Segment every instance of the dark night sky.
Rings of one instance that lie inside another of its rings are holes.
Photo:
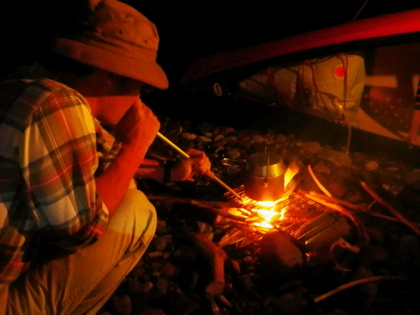
[[[219,51],[280,38],[289,35],[347,22],[353,20],[357,15],[358,19],[381,14],[406,10],[414,7],[411,0],[404,0],[388,2],[381,0],[352,0],[348,1],[330,0],[311,1],[307,0],[272,1],[222,1],[218,0],[208,1],[157,1],[123,0],[127,3],[135,7],[157,25],[161,40],[158,60],[168,74],[171,84],[176,84],[179,77],[190,62],[207,54]],[[14,65],[31,59],[33,49],[31,45],[50,28],[54,8],[51,4],[58,0],[10,0],[2,10],[3,18],[0,23],[3,46],[3,65],[1,69],[5,72]]]
[[[357,19],[410,9],[414,7],[411,0],[403,0],[386,3],[382,0],[353,0],[349,1],[329,0],[310,1],[306,0],[289,0],[290,4],[284,1],[217,1],[196,1],[194,5],[173,2],[163,7],[158,1],[151,5],[142,5],[140,1],[133,0],[125,2],[133,5],[152,20],[157,26],[161,39],[159,58],[163,67],[168,71],[168,75],[176,80],[179,75],[191,61],[209,53],[280,38],[289,35],[347,22],[353,20],[357,15]]]

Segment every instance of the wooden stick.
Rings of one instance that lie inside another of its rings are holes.
[[[365,206],[360,205],[356,205],[340,199],[330,196],[326,196],[313,191],[310,191],[309,193],[314,196],[325,200],[329,202],[336,203],[346,207],[347,208],[357,211],[361,211],[364,212],[366,211]]]
[[[179,147],[176,145],[170,140],[162,134],[159,132],[158,131],[157,136],[160,138],[174,149],[186,158],[189,159],[190,157],[190,155],[188,154]]]
[[[309,173],[316,184],[320,189],[323,192],[329,197],[332,197],[331,193],[327,190],[317,178],[312,170],[311,166],[309,165],[307,166]]]
[[[219,184],[229,191],[240,200],[244,199],[234,190],[217,177],[210,169],[206,174],[209,177],[213,180],[214,180]],[[157,136],[160,138],[177,151],[185,157],[190,159],[190,155],[189,155],[179,147],[170,140],[164,136],[164,135],[159,132],[158,131]]]
[[[360,205],[356,205],[333,197],[330,197],[311,191],[310,194],[325,200],[327,201],[334,202],[345,207],[355,211],[359,211],[367,214],[372,216],[392,221],[401,223],[401,221],[397,218],[386,215],[379,213],[373,212],[368,210],[369,206]],[[420,227],[420,223],[413,223],[415,222],[411,223],[416,226]],[[374,200],[375,204],[378,201]]]
[[[356,285],[382,280],[407,280],[407,279],[403,277],[391,276],[375,276],[377,277],[372,277],[361,279],[356,280],[343,285],[338,287],[335,289],[313,299],[314,303],[317,303],[337,293],[354,286]]]
[[[373,216],[395,222],[402,223],[399,219],[378,213],[372,212],[365,212],[368,214],[372,216]],[[420,224],[419,223],[415,223],[413,222],[412,224],[420,228]]]
[[[237,216],[228,212],[229,208],[235,208],[245,216],[249,216],[249,212],[238,207],[242,206],[236,203],[230,202],[225,202],[209,201],[181,198],[169,196],[150,196],[150,195],[146,197],[152,201],[164,201],[180,203],[184,203],[193,205],[210,210],[218,215],[225,217],[232,220],[244,222],[244,217]]]
[[[386,208],[399,220],[406,225],[411,229],[417,234],[420,235],[420,229],[407,219],[387,202],[377,195],[365,182],[361,182],[361,186],[379,203],[381,204]]]

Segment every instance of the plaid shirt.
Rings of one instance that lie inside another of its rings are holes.
[[[86,100],[75,91],[53,80],[20,80],[6,81],[0,85],[0,283],[10,283],[28,268],[34,254],[34,245],[45,239],[70,250],[93,244],[106,227],[108,220],[108,211],[96,191],[94,177],[100,166],[102,160],[110,161],[116,152],[107,139],[113,140],[92,116]]]

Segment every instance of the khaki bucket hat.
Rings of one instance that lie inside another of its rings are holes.
[[[56,52],[76,60],[82,63],[97,67],[119,75],[131,78],[161,89],[165,89],[169,86],[167,77],[164,71],[156,62],[159,40],[156,26],[143,15],[132,7],[117,0],[90,0],[90,11],[87,18],[83,20],[80,28],[76,27],[77,31],[71,31],[63,36],[59,36],[54,39],[52,49]]]

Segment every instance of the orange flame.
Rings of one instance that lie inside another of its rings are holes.
[[[253,214],[250,219],[254,227],[260,230],[269,230],[275,227],[276,223],[282,220],[284,215],[284,209],[277,207],[278,202],[283,199],[275,201],[256,201],[245,197],[243,201],[244,205],[252,205],[252,209],[251,211]]]
[[[247,222],[251,222],[254,227],[261,232],[265,232],[278,226],[280,222],[285,219],[285,214],[288,210],[287,207],[280,207],[278,204],[282,201],[288,199],[293,189],[292,185],[296,185],[292,181],[293,177],[299,172],[300,168],[297,162],[293,161],[286,170],[285,174],[284,183],[285,187],[289,185],[288,189],[280,199],[273,201],[258,201],[245,196],[242,199],[243,208],[231,208],[227,211],[234,216],[243,217]]]

